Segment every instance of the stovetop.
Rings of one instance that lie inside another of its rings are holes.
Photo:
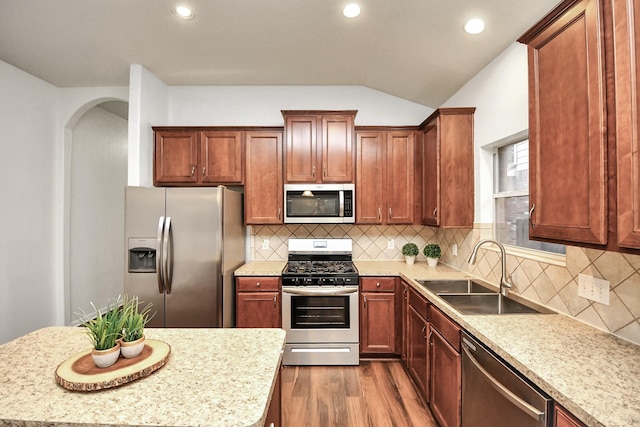
[[[352,261],[342,261],[324,260],[318,261],[304,260],[302,261],[289,261],[283,273],[284,274],[301,275],[329,275],[352,274],[357,274],[357,270]]]

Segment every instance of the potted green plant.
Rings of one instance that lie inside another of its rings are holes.
[[[92,307],[94,308],[96,313],[95,317],[88,319],[86,313],[82,313],[83,326],[88,337],[93,346],[91,353],[94,363],[101,368],[105,368],[114,364],[117,360],[120,354],[120,341],[124,320],[119,305],[119,298],[114,302],[109,304],[107,310],[104,314],[91,302]]]
[[[402,254],[403,254],[405,258],[405,262],[410,265],[415,263],[415,257],[419,254],[419,250],[418,246],[414,243],[409,242],[409,243],[404,244],[402,248]]]
[[[437,266],[438,260],[441,256],[441,249],[439,245],[431,243],[426,245],[423,249],[423,253],[427,260],[429,267],[433,267]]]
[[[144,334],[144,328],[155,313],[150,315],[152,305],[150,302],[140,311],[140,303],[137,295],[130,299],[126,295],[122,310],[123,321],[122,338],[120,342],[122,356],[126,358],[132,358],[138,356],[144,348],[145,337]]]

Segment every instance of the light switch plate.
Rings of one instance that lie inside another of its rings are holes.
[[[387,247],[387,249],[394,249],[395,247],[395,243],[393,238],[388,238]]]
[[[583,274],[579,274],[578,281],[578,296],[586,298],[609,306],[610,282],[607,280],[601,279],[591,276]]]
[[[262,249],[269,249],[269,239],[263,239],[262,245]]]
[[[458,246],[455,242],[452,246],[452,254],[453,256],[457,256],[458,254]]]

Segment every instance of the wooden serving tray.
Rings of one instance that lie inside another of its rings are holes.
[[[135,358],[127,359],[121,356],[114,365],[106,368],[98,368],[94,363],[91,356],[91,349],[75,355],[59,365],[55,373],[56,382],[64,388],[73,391],[95,391],[120,386],[149,375],[166,364],[171,350],[169,345],[161,340],[146,339],[144,348],[141,354]]]

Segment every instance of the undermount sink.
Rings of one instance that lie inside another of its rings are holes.
[[[497,292],[492,294],[439,294],[438,296],[447,302],[454,308],[463,314],[477,315],[506,314],[544,314],[553,312],[543,307],[528,301],[517,301],[515,296],[505,297]]]
[[[473,294],[496,293],[496,291],[482,285],[475,281],[468,279],[462,280],[418,280],[419,283],[431,291],[437,294]]]

